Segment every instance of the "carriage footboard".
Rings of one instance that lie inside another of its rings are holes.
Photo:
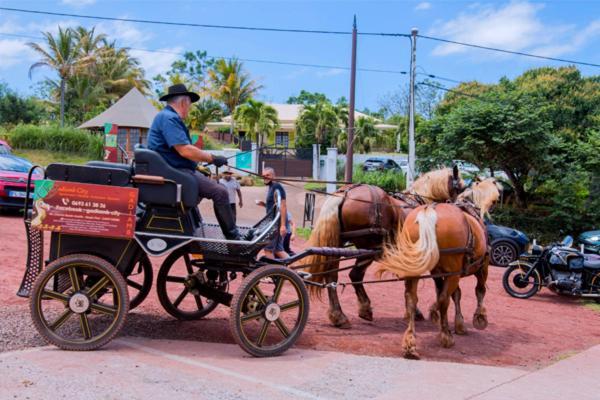
[[[43,231],[31,228],[30,220],[25,220],[26,231],[28,247],[26,266],[25,273],[20,287],[17,293],[18,296],[23,297],[28,297],[36,279],[42,269],[43,263]]]

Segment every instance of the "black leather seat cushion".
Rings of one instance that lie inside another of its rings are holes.
[[[160,176],[168,180],[171,180],[182,186],[181,200],[185,208],[189,208],[197,206],[198,202],[198,188],[196,179],[189,173],[175,168],[168,164],[161,155],[154,151],[149,149],[137,148],[134,154],[134,171],[136,175],[147,175]],[[150,204],[167,205],[174,205],[174,199],[172,195],[172,185],[139,184],[139,201]]]
[[[86,165],[91,166],[97,167],[108,168],[119,169],[128,172],[131,176],[133,173],[133,166],[130,164],[119,163],[102,161],[90,161],[86,163]]]
[[[46,176],[48,179],[65,181],[116,186],[129,186],[131,181],[131,170],[110,167],[86,165],[79,165],[56,163],[52,163],[46,169]]]

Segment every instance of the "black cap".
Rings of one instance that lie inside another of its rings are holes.
[[[193,92],[189,92],[184,84],[176,84],[168,87],[168,93],[159,98],[160,101],[166,101],[171,98],[177,96],[188,96],[193,103],[199,100],[199,95]]]

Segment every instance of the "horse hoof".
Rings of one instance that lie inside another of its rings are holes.
[[[419,354],[413,346],[412,348],[404,349],[404,352],[403,357],[407,359],[418,360],[420,360],[420,356]]]
[[[455,333],[458,335],[467,335],[467,331],[463,324],[461,323],[459,324],[455,324]]]
[[[481,330],[483,330],[487,328],[488,324],[487,318],[485,314],[475,314],[473,318],[473,325],[476,329]]]
[[[424,321],[425,319],[425,318],[422,312],[417,308],[416,310],[415,317],[415,321]]]
[[[454,340],[451,334],[448,332],[449,333],[444,333],[440,334],[440,342],[442,346],[442,347],[447,348],[454,346]]]
[[[359,313],[359,317],[365,320],[369,321],[373,321],[373,314],[372,310],[360,310]]]
[[[342,313],[331,313],[333,314],[329,314],[329,318],[332,325],[337,328],[342,329],[349,329],[351,328],[351,324],[348,318]]]

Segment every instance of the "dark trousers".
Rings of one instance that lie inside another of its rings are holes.
[[[194,176],[198,184],[199,196],[199,200],[204,198],[211,199],[214,203],[219,204],[229,204],[229,199],[227,189],[216,181],[209,178],[197,171],[190,171]]]
[[[236,203],[230,203],[230,207],[232,212],[234,221],[238,220],[237,219],[236,207]]]

